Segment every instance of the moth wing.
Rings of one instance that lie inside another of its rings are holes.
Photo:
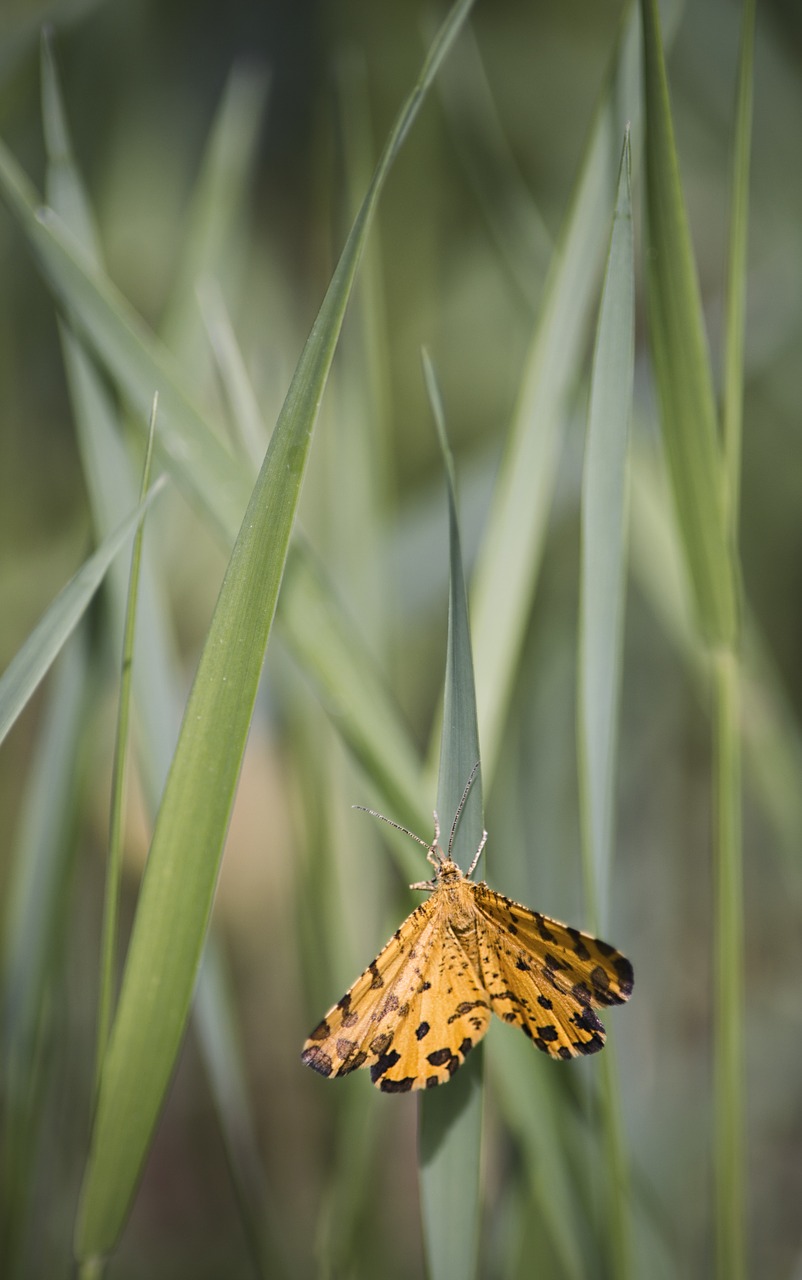
[[[433,941],[434,919],[434,898],[429,898],[411,913],[364,972],[359,976],[346,993],[328,1012],[305,1042],[301,1056],[304,1063],[325,1076],[339,1076],[375,1061],[380,1055],[370,1044],[395,1021],[399,1003],[395,989],[402,971],[408,966],[413,974],[425,963]]]
[[[494,924],[524,952],[529,952],[549,973],[549,983],[553,982],[560,991],[574,995],[583,1003],[599,1007],[622,1003],[629,999],[633,988],[633,970],[630,961],[610,945],[586,933],[534,911],[494,891],[482,882],[472,885],[474,902],[481,915]]]
[[[618,952],[588,935],[543,916],[494,892],[483,884],[475,884],[474,901],[481,921],[477,930],[483,981],[489,993],[493,1010],[504,1021],[520,1026],[539,1048],[553,1057],[565,1059],[598,1052],[605,1042],[605,1029],[592,1007],[623,1002],[632,990],[632,967]]]
[[[427,962],[421,973],[407,986],[407,972],[402,974],[397,985],[400,1004],[397,1021],[385,1033],[388,1039],[382,1058],[371,1067],[371,1078],[385,1092],[402,1092],[435,1086],[449,1080],[471,1050],[485,1036],[491,1017],[489,997],[470,959],[449,926],[444,910],[440,916],[441,927],[436,930]]]
[[[433,1086],[449,1079],[476,1042],[484,1035],[490,1020],[489,1002],[474,969],[447,925],[441,902],[436,893],[406,920],[380,954],[312,1033],[304,1047],[301,1060],[325,1076],[342,1076],[360,1067],[368,1067],[373,1083],[386,1092],[401,1092]]]

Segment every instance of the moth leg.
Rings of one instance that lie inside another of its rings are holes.
[[[472,862],[466,874],[466,878],[470,878],[476,868],[487,841],[488,837],[486,829],[483,833],[479,846]]]

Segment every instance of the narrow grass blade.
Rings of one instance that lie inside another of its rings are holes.
[[[488,1038],[487,1063],[493,1094],[512,1134],[521,1147],[531,1192],[555,1255],[559,1260],[564,1275],[572,1280],[584,1280],[586,1269],[581,1246],[581,1214],[577,1192],[566,1160],[565,1102],[554,1076],[532,1061],[533,1047],[521,1034],[509,1033]]]
[[[424,1241],[430,1280],[468,1280],[477,1274],[479,1227],[479,1184],[482,1111],[482,1046],[474,1051],[446,1087],[424,1092],[419,1101],[419,1172]],[[462,564],[452,462],[434,376],[428,359],[424,356],[424,370],[445,465],[449,510],[450,590],[444,714],[438,790],[438,810],[445,832],[449,829],[470,774],[480,758],[467,599]],[[482,837],[481,774],[477,772],[455,837],[453,856],[464,868],[470,864]]]
[[[470,5],[464,0],[452,9],[430,51],[422,71],[393,128],[295,372],[229,562],[186,709],[180,737],[157,820],[129,946],[118,1007],[105,1060],[76,1233],[76,1250],[87,1274],[113,1246],[123,1225],[174,1065],[186,1021],[208,921],[226,833],[312,434],[364,240],[385,178],[436,71]]]
[[[4,886],[0,962],[0,1240],[3,1274],[10,1278],[30,1274],[24,1263],[26,1238],[33,1222],[30,1212],[36,1193],[34,1167],[48,1073],[48,1056],[42,1053],[48,1026],[46,994],[61,962],[60,942],[66,932],[64,921],[72,902],[68,889],[73,846],[73,822],[81,735],[85,719],[89,656],[85,629],[80,629],[65,644],[54,666],[22,806],[19,832],[12,844]]]
[[[746,1273],[746,1167],[744,1050],[744,920],[741,815],[741,704],[739,655],[717,651],[713,659],[714,714],[716,889],[716,1059],[715,1063],[716,1143],[717,1275],[728,1280],[740,1280]],[[727,530],[733,549],[737,548],[741,455],[741,429],[743,406],[743,358],[755,9],[754,0],[744,0],[736,107],[730,240],[728,264],[723,419],[724,442],[723,493]]]
[[[101,963],[98,1007],[95,1092],[99,1086],[100,1072],[108,1039],[116,977],[119,902],[122,867],[126,777],[128,754],[134,644],[141,565],[144,522],[139,522],[133,544],[123,643],[119,702],[113,762],[109,846],[101,939]],[[150,481],[158,397],[154,396],[147,449],[143,471],[140,500],[144,500]]]
[[[647,257],[651,348],[660,402],[663,437],[698,623],[708,643],[732,644],[736,629],[735,577],[725,521],[721,472],[722,455],[718,438],[714,395],[698,284],[680,182],[656,0],[643,0],[644,84],[646,107],[646,169],[648,246]]]
[[[731,220],[728,259],[723,401],[722,414],[725,481],[725,514],[728,528],[734,541],[737,533],[737,515],[739,510],[744,371],[743,362],[747,268],[747,245],[752,118],[755,8],[755,0],[744,0],[735,118],[736,128],[734,143]]]
[[[630,174],[630,143],[627,131],[619,174],[619,184],[594,352],[583,481],[578,682],[578,744],[584,883],[592,931],[601,933],[608,898],[614,823],[615,766],[626,570],[626,468],[634,366],[634,269]],[[599,1067],[603,1076],[602,1103],[608,1177],[604,1220],[608,1224],[611,1271],[623,1280],[632,1274],[628,1171],[625,1157],[615,1067],[610,1044]]]
[[[102,363],[111,369],[134,413],[146,419],[154,389],[159,389],[161,409],[157,446],[160,456],[190,500],[212,517],[222,538],[230,545],[236,535],[249,494],[251,480],[241,463],[235,460],[206,422],[172,356],[168,353],[52,209],[42,209],[37,194],[6,148],[0,143],[0,191],[26,235],[48,283]]]
[[[32,243],[45,276],[77,320],[90,348],[131,403],[145,412],[155,387],[161,392],[158,444],[160,459],[180,487],[191,496],[228,548],[234,541],[251,483],[249,471],[242,458],[232,458],[195,406],[170,355],[116,291],[96,260],[97,246],[87,229],[93,224],[85,200],[71,190],[76,178],[70,164],[62,164],[60,176],[68,181],[68,208],[87,212],[66,231],[53,218],[46,228],[37,216],[38,197],[11,157],[0,143],[0,190]],[[340,713],[347,709],[348,740],[353,744],[368,742],[380,768],[376,778],[380,789],[393,770],[392,737],[409,738],[399,720],[397,734],[385,734],[386,724],[374,703],[362,696],[354,704],[330,697],[341,675],[347,691],[360,688],[363,648],[360,635],[314,568],[305,563],[303,545],[290,547],[289,565],[299,562],[296,576],[304,582],[304,593],[282,592],[278,613],[284,629],[296,637],[304,634],[305,618],[292,613],[302,595],[301,611],[311,607],[342,639],[334,661],[325,643],[306,643],[303,655],[306,671],[324,704]],[[87,408],[85,419],[92,432],[92,450],[85,448],[90,474],[105,475],[102,465],[96,467],[93,453],[101,447],[98,436],[112,415],[106,394],[93,375],[91,363],[78,344],[73,345],[66,363],[74,394]],[[436,54],[441,58],[467,7],[467,0],[457,11]],[[107,432],[102,443],[104,457],[120,450]],[[65,133],[58,123],[53,130],[61,159],[68,155],[61,145]],[[165,709],[172,700],[156,693],[146,705]],[[101,479],[92,489],[99,504],[105,496]],[[163,743],[174,739],[172,729],[157,738]],[[433,62],[426,73],[425,85],[436,69]],[[106,506],[120,510],[114,495]],[[417,87],[409,103],[419,103]],[[73,271],[78,278],[74,288],[70,285]]]
[[[312,553],[306,549],[289,561],[281,594],[285,604],[283,633],[291,644],[293,653],[308,672],[314,670],[317,693],[350,750],[375,785],[381,809],[414,830],[425,830],[432,820],[421,802],[421,771],[419,753],[395,703],[372,658],[358,640],[343,611],[330,608],[333,593]],[[420,853],[406,841],[389,841],[389,846],[400,860],[403,874],[411,880],[420,879]]]
[[[0,743],[4,739],[86,610],[113,560],[135,528],[155,495],[163,486],[158,480],[151,489],[144,502],[107,537],[56,597],[0,678]]]
[[[480,721],[483,736],[486,777],[493,776],[506,712],[537,579],[560,442],[560,431],[568,396],[577,379],[603,256],[610,209],[615,202],[615,175],[625,123],[637,115],[638,65],[638,15],[633,8],[624,27],[614,71],[602,95],[575,188],[545,286],[540,315],[530,349],[510,435],[500,469],[472,591],[473,622]]]
[[[716,1225],[716,1273],[720,1280],[743,1280],[746,1274],[745,1185],[745,1111],[743,997],[744,939],[741,810],[740,687],[737,655],[720,649],[713,654],[713,709],[715,865],[715,1036],[714,1056]]]

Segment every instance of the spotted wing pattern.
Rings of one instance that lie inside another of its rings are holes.
[[[566,1059],[599,1051],[605,1042],[605,1030],[593,1008],[624,1002],[631,994],[633,983],[632,965],[610,945],[529,909],[479,883],[471,886],[478,917],[477,934],[482,981],[488,992],[493,1011],[505,1021],[520,1026],[537,1047],[555,1057]]]
[[[372,1082],[385,1092],[403,1092],[433,1086],[448,1080],[486,1031],[490,1018],[489,1000],[475,970],[450,928],[442,894],[436,893],[410,915],[374,961],[311,1034],[304,1047],[301,1060],[324,1076],[342,1076],[362,1066],[369,1068]]]

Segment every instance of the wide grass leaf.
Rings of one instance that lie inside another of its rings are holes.
[[[393,128],[295,372],[229,561],[193,686],[156,825],[129,946],[118,1007],[104,1064],[76,1234],[76,1252],[88,1262],[112,1249],[124,1221],[168,1085],[186,1023],[264,655],[270,631],[313,430],[362,248],[384,180],[448,47],[469,7],[469,0],[453,7],[430,51],[422,71]]]

